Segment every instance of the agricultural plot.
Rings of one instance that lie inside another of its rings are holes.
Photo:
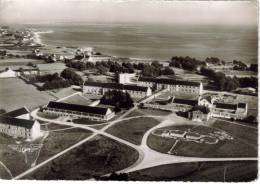
[[[257,146],[254,141],[250,140],[246,140],[246,138],[242,137],[243,132],[240,137],[236,135],[243,130],[237,130],[237,134],[231,134],[234,133],[222,129],[203,126],[186,125],[182,126],[174,126],[161,128],[154,131],[149,135],[148,140],[148,145],[150,148],[160,152],[165,153],[181,156],[202,157],[224,157],[257,157]]]
[[[24,177],[23,179],[53,180],[57,180],[61,179],[66,180],[84,180],[95,177],[95,176],[99,176],[123,169],[133,164],[138,158],[138,154],[135,150],[124,145],[102,136],[96,136],[91,140],[76,148],[67,153],[35,171],[29,175]]]
[[[132,143],[137,145],[141,144],[142,138],[146,131],[160,123],[161,122],[153,118],[145,117],[139,117],[141,118],[137,118],[126,120],[124,120],[114,125],[105,131],[115,136],[128,141]]]
[[[38,91],[33,85],[27,84],[22,80],[18,78],[10,78],[6,79],[1,79],[0,82],[0,87],[1,85],[0,92],[0,108],[7,110],[5,111],[10,111],[16,109],[20,107],[25,106],[30,110],[34,109],[42,105],[44,105],[50,100],[54,100],[54,97],[50,96],[50,95],[43,91]]]
[[[31,59],[17,58],[12,58],[8,59],[1,59],[0,62],[0,66],[10,66],[12,68],[13,65],[15,67],[17,65],[24,65],[26,66],[29,62],[37,65],[38,64],[46,63],[42,60]]]

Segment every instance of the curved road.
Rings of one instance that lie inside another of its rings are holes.
[[[139,152],[139,157],[137,161],[132,165],[118,172],[130,172],[147,168],[162,165],[176,163],[186,162],[209,161],[225,161],[248,160],[256,160],[259,158],[209,158],[191,157],[187,157],[170,155],[166,153],[160,153],[149,148],[146,143],[149,134],[155,129],[166,126],[171,125],[176,125],[176,123],[172,121],[172,119],[181,118],[173,114],[166,116],[156,116],[148,115],[123,118],[137,108],[134,107],[117,119],[111,122],[106,126],[99,130],[92,128],[88,125],[76,124],[69,122],[62,122],[62,121],[46,119],[38,116],[37,113],[38,109],[34,110],[31,114],[34,118],[40,120],[58,124],[63,125],[85,129],[93,132],[93,134],[89,137],[66,149],[54,156],[41,163],[19,175],[12,179],[19,179],[30,173],[51,161],[51,160],[55,159],[60,156],[77,147],[99,134],[126,145],[134,149]],[[141,145],[136,145],[127,141],[105,132],[108,128],[119,122],[126,120],[135,119],[135,118],[145,117],[164,118],[165,120],[149,130],[144,134]]]

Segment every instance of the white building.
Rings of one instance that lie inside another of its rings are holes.
[[[122,84],[129,84],[133,83],[132,80],[136,75],[135,73],[120,73],[119,76],[119,83]]]
[[[43,110],[44,113],[57,115],[60,116],[70,116],[74,118],[84,118],[89,119],[95,121],[107,121],[114,117],[116,115],[115,114],[110,108],[106,108],[93,106],[88,106],[73,104],[71,104],[59,102],[50,101],[46,107]]]
[[[112,57],[111,56],[103,55],[90,55],[87,61],[90,62],[94,62],[94,63],[103,61],[107,62],[107,61],[111,60]]]
[[[29,140],[34,140],[38,138],[42,135],[40,128],[40,124],[38,121],[34,120],[30,120],[30,117],[27,109],[25,108],[21,108],[1,115],[0,118],[0,132],[9,136],[11,136],[15,138],[23,138]]]
[[[115,83],[109,83],[91,82],[85,82],[83,88],[83,92],[89,94],[103,95],[108,91],[115,90],[129,93],[131,97],[136,98],[143,98],[151,95],[152,93],[151,89],[149,87],[145,87],[133,85],[127,85]]]
[[[10,68],[6,68],[5,70],[0,72],[0,78],[12,78],[17,77],[17,73]]]
[[[247,117],[248,107],[246,103],[231,104],[223,103],[214,103],[213,105],[212,112],[212,116],[215,117],[220,118],[235,119],[243,119]]]
[[[167,89],[171,92],[176,92],[186,94],[191,94],[198,95],[202,94],[203,90],[203,86],[201,82],[186,81],[182,80],[177,80],[165,78],[156,78],[144,77],[140,77],[138,80],[139,85],[142,86],[150,87],[157,90],[163,89]]]

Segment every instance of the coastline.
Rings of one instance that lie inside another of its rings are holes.
[[[55,32],[51,30],[47,31],[33,31],[34,37],[33,35],[33,39],[34,43],[44,46],[46,46],[46,44],[44,44],[41,38],[41,34],[49,34]]]

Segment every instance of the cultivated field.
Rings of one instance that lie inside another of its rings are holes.
[[[30,179],[53,180],[83,180],[117,171],[122,169],[132,164],[136,161],[138,157],[138,153],[134,150],[126,146],[107,138],[100,136],[96,136],[96,137],[80,146],[74,149],[37,170],[33,173],[29,175],[24,177],[24,179]]]
[[[27,84],[22,80],[18,78],[10,78],[8,79],[0,79],[0,87],[1,85],[0,92],[0,108],[4,109],[8,111],[16,109],[25,106],[30,110],[34,109],[42,105],[43,105],[47,104],[49,100],[53,100],[54,98],[45,92],[43,91],[38,91],[33,85]]]
[[[11,58],[9,59],[0,59],[0,66],[10,66],[12,69],[12,66],[21,65],[26,65],[30,62],[34,64],[39,64],[46,63],[42,60],[31,59],[17,58]]]

